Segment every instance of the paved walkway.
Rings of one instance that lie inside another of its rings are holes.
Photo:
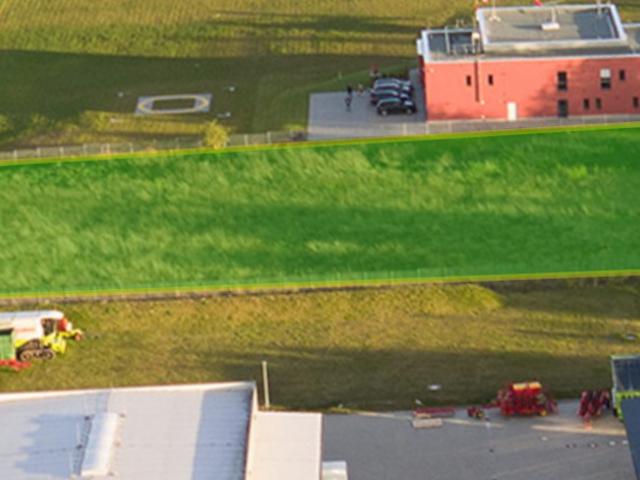
[[[421,88],[417,82],[417,72],[411,76],[416,94],[415,99],[418,112],[412,115],[405,115],[401,114],[384,117],[378,115],[374,106],[370,104],[368,92],[360,96],[354,93],[351,111],[347,111],[345,103],[346,92],[334,92],[311,94],[310,99],[308,130],[308,136],[309,140],[339,139],[407,135],[412,133],[415,128],[422,129],[422,133],[426,133],[426,128]]]
[[[546,417],[504,419],[498,416],[488,422],[467,419],[465,411],[459,411],[455,418],[447,419],[441,428],[416,430],[411,426],[409,413],[358,415],[325,415],[323,425],[324,431],[323,460],[344,460],[348,462],[349,480],[616,480],[630,480],[635,478],[629,449],[623,425],[610,415],[595,421],[591,430],[586,430],[575,414],[578,402],[562,402],[559,414]]]

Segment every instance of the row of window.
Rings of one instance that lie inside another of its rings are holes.
[[[589,98],[585,98],[582,103],[583,107],[583,110],[588,111],[591,109],[591,101]],[[632,98],[632,102],[633,108],[637,109],[640,108],[640,97],[636,96]],[[594,102],[596,110],[602,110],[602,98],[596,98]]]
[[[600,83],[601,89],[606,90],[611,89],[612,83],[611,69],[600,69]],[[561,71],[557,73],[557,89],[560,91],[568,91],[568,75],[566,71]],[[622,68],[618,73],[618,77],[621,82],[626,81],[626,71]],[[487,82],[490,86],[494,86],[494,76],[490,73],[487,77]],[[470,87],[472,86],[472,75],[466,75],[466,85]]]
[[[607,90],[611,89],[612,83],[612,74],[610,69],[600,69],[600,85],[602,90]],[[568,91],[568,76],[566,71],[561,71],[557,73],[557,89],[560,91]],[[626,71],[622,69],[618,71],[618,77],[619,81],[624,82],[626,79]]]

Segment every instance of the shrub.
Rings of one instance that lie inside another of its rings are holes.
[[[3,134],[11,131],[14,127],[13,123],[10,118],[4,115],[0,114],[0,134]]]
[[[215,149],[222,148],[226,146],[229,140],[229,129],[214,120],[208,123],[205,128],[203,142],[205,146],[210,147]]]

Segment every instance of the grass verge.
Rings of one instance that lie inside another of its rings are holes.
[[[539,379],[561,398],[576,397],[582,389],[610,387],[609,354],[637,353],[638,343],[625,340],[627,332],[640,336],[640,291],[637,284],[610,280],[598,286],[586,281],[558,283],[552,288],[540,287],[491,289],[475,285],[412,287],[280,295],[240,296],[174,301],[86,303],[59,306],[88,333],[86,341],[72,345],[67,355],[19,373],[0,371],[0,391],[38,390],[260,379],[260,361],[269,361],[272,401],[282,408],[327,409],[337,408],[387,410],[412,408],[416,399],[429,404],[464,404],[489,401],[503,382]],[[430,392],[426,386],[435,383],[443,385],[440,392]]]

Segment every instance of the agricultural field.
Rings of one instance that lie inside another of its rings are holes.
[[[417,399],[429,404],[464,404],[489,401],[505,382],[539,379],[561,398],[576,398],[582,389],[610,387],[609,354],[636,353],[639,345],[630,335],[640,336],[640,290],[637,283],[617,280],[595,285],[590,281],[504,287],[498,290],[476,285],[404,287],[379,289],[144,302],[83,303],[57,306],[88,334],[84,341],[72,344],[66,354],[49,362],[39,362],[23,372],[0,371],[0,391],[60,389],[260,379],[260,361],[268,360],[272,402],[280,407],[308,409],[361,409],[392,410],[413,408]],[[441,384],[440,392],[429,392],[429,384]]]
[[[407,0],[400,7],[392,0],[324,0],[320,1],[200,0],[190,2],[109,0],[98,1],[74,0],[3,0],[0,4],[0,148],[100,142],[136,142],[179,137],[200,138],[205,124],[223,113],[231,112],[231,117],[221,121],[238,133],[290,130],[306,125],[309,92],[342,89],[348,83],[366,82],[369,67],[374,64],[389,73],[402,72],[415,64],[415,36],[422,27],[470,22],[472,2],[468,0]],[[132,116],[138,96],[212,92],[214,106],[209,114],[143,119]],[[625,20],[640,20],[640,3],[628,0],[617,1]],[[500,4],[522,3],[518,0],[500,0]]]
[[[422,139],[292,146],[268,149],[212,151],[32,164],[6,164],[0,168],[0,293],[5,295],[174,289],[320,285],[342,283],[503,278],[617,274],[632,274],[640,271],[640,205],[636,199],[640,186],[640,126],[466,136],[426,137]]]

